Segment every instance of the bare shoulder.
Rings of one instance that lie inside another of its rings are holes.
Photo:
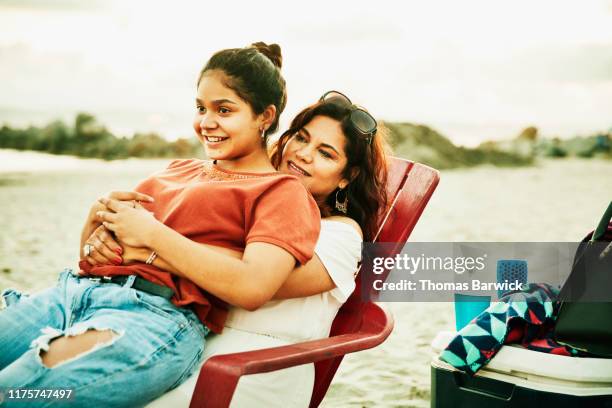
[[[354,220],[348,217],[340,216],[331,216],[329,217],[324,218],[324,220],[329,221],[341,222],[348,225],[352,226],[363,240],[363,236],[362,231],[358,223]]]

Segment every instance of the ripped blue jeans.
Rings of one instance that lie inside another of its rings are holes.
[[[24,296],[10,288],[1,293],[7,308],[0,311],[0,397],[0,407],[42,407],[53,406],[132,407],[143,406],[185,381],[197,368],[201,362],[208,330],[190,309],[177,307],[164,298],[131,288],[133,277],[122,286],[112,283],[101,283],[77,276],[67,269],[60,274],[57,285],[33,296]],[[49,350],[51,340],[64,336],[76,336],[89,330],[113,331],[111,340],[100,343],[88,350],[49,367],[43,363],[40,352]],[[71,389],[70,400],[52,399],[18,400],[13,398],[15,389]]]

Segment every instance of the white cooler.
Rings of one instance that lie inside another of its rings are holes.
[[[471,377],[439,359],[439,354],[455,336],[455,332],[440,332],[432,342],[434,354],[431,365],[431,407],[538,407],[542,408],[579,407],[603,407],[612,408],[612,359],[571,357],[549,354],[526,349],[519,345],[506,345],[501,348],[491,361]]]

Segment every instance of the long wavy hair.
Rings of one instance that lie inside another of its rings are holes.
[[[343,177],[351,181],[345,189],[348,196],[348,210],[346,215],[357,222],[361,228],[366,241],[371,241],[376,236],[379,216],[383,215],[387,208],[387,202],[386,187],[388,174],[387,169],[387,154],[389,150],[386,140],[388,131],[382,123],[378,123],[377,132],[370,143],[349,124],[351,111],[349,107],[323,101],[312,105],[301,111],[292,121],[288,130],[283,133],[271,149],[271,162],[278,169],[280,165],[284,149],[288,141],[301,129],[305,126],[316,116],[323,116],[339,121],[346,139],[345,148],[347,164],[343,172]],[[336,195],[339,190],[335,189],[319,207],[323,218],[332,215],[345,215],[335,208]],[[350,177],[355,174],[355,169],[357,174],[354,178]]]

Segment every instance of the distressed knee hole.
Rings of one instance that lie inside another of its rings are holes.
[[[105,330],[89,329],[81,333],[68,334],[54,339],[50,342],[46,350],[42,349],[40,355],[42,362],[46,367],[51,368],[55,367],[61,363],[63,364],[81,357],[102,347],[111,345],[121,334],[109,329]]]

